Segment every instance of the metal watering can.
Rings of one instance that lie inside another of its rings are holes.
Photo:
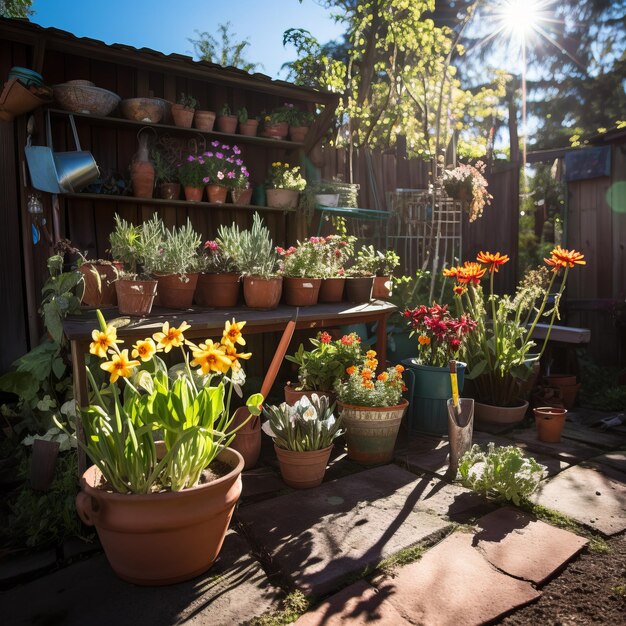
[[[75,193],[96,180],[100,174],[99,169],[90,151],[82,151],[79,140],[73,115],[68,115],[73,134],[76,147],[76,151],[60,152],[53,152],[50,115],[48,110],[46,120],[47,146],[31,146],[31,135],[28,136],[25,154],[29,169],[32,186],[36,189],[51,193]]]

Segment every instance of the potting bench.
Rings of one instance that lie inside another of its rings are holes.
[[[386,301],[374,300],[364,304],[352,304],[344,302],[336,304],[321,304],[309,307],[299,308],[282,305],[272,311],[260,311],[242,307],[227,309],[205,309],[197,307],[183,311],[154,307],[149,318],[134,318],[119,315],[116,308],[102,309],[105,319],[116,326],[118,338],[126,340],[142,339],[160,330],[164,322],[169,322],[171,326],[178,326],[185,320],[191,327],[184,333],[187,338],[196,340],[220,336],[227,320],[246,320],[246,334],[254,334],[284,330],[287,322],[296,318],[296,329],[323,329],[352,324],[374,322],[378,324],[376,345],[379,361],[383,367],[386,362],[387,342],[386,324],[388,318],[398,307]],[[74,396],[79,406],[88,405],[88,395],[85,356],[88,352],[92,330],[99,328],[95,311],[89,311],[82,315],[69,317],[63,322],[64,333],[70,342],[74,380]],[[79,449],[79,467],[81,474],[85,466],[85,460]],[[82,430],[77,423],[77,435],[82,437]]]

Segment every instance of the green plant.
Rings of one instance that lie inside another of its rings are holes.
[[[269,278],[276,274],[277,256],[269,229],[264,224],[259,214],[254,212],[252,229],[240,231],[234,223],[229,230],[225,228],[218,232],[220,239],[231,253],[237,265],[245,275],[255,275],[265,278]]]
[[[248,122],[249,118],[248,112],[246,107],[239,108],[236,114],[240,124],[244,124]]]
[[[80,411],[85,433],[85,444],[80,444],[114,490],[120,493],[150,493],[156,488],[165,488],[177,491],[197,485],[203,471],[233,439],[236,429],[231,429],[230,400],[233,384],[242,378],[240,359],[249,358],[251,354],[238,354],[236,345],[241,342],[241,329],[246,322],[226,322],[222,340],[215,343],[209,339],[197,345],[186,342],[183,333],[190,327],[184,322],[176,329],[165,322],[161,331],[133,345],[131,359],[128,348],[119,347],[115,327],[107,324],[99,311],[100,332],[95,330],[89,352],[102,360],[96,367],[110,373],[110,379],[101,389],[89,367],[87,373],[92,392],[92,404]],[[172,375],[158,353],[180,348],[184,364]],[[255,394],[246,401],[251,415],[259,415],[262,396]],[[161,460],[157,459],[155,436],[158,430],[163,434],[165,453]]]
[[[273,162],[271,166],[267,184],[270,188],[281,189],[287,189],[299,191],[303,191],[306,186],[306,181],[301,175],[299,166],[292,167],[287,163],[277,162]]]
[[[218,114],[220,116],[231,116],[232,114],[230,106],[226,103],[219,109]]]
[[[263,117],[264,126],[282,123],[289,123],[293,116],[293,109],[295,108],[293,104],[286,103],[282,106],[274,109],[268,114],[264,112]]]
[[[324,331],[309,340],[314,347],[311,351],[305,349],[302,343],[294,355],[285,355],[287,360],[298,365],[299,390],[331,391],[335,381],[346,376],[346,368],[362,359],[361,338],[355,333],[346,334],[340,339],[334,341],[328,332]]]
[[[356,241],[356,237],[348,235],[329,235],[324,238],[324,267],[323,278],[341,277],[345,275],[345,265],[352,256],[354,252],[354,244]]]
[[[343,403],[355,406],[380,407],[397,406],[400,402],[405,387],[402,377],[404,368],[401,364],[391,367],[377,376],[375,374],[378,363],[375,350],[368,350],[362,364],[352,365],[346,370],[348,376],[347,380],[336,380],[334,388],[338,398]]]
[[[492,198],[491,194],[487,191],[488,183],[483,174],[485,167],[484,162],[478,161],[475,166],[468,164],[462,164],[453,169],[444,169],[442,176],[441,183],[449,196],[456,199],[465,200],[467,197],[467,209],[469,213],[469,221],[472,222],[482,216],[483,208],[491,203]]]
[[[519,448],[515,446],[500,447],[490,442],[486,453],[476,444],[462,456],[459,465],[459,471],[463,485],[479,493],[496,496],[506,500],[510,500],[517,505],[535,491],[541,479],[546,468],[538,463],[531,457],[525,457]]]
[[[204,160],[197,155],[189,154],[177,167],[176,175],[181,184],[185,187],[191,187],[200,188],[205,185],[204,179],[206,176]]]
[[[155,175],[157,183],[171,183],[176,181],[176,170],[173,163],[170,162],[160,150],[156,149],[152,151],[152,159],[155,170]]]
[[[200,261],[197,251],[202,241],[201,237],[193,228],[188,218],[186,224],[178,228],[166,229],[161,220],[156,215],[154,219],[160,222],[163,235],[159,252],[153,269],[162,274],[177,274],[182,277],[191,272],[197,271]]]
[[[336,419],[333,414],[334,404],[330,407],[328,397],[313,394],[311,398],[304,396],[291,406],[284,402],[277,406],[270,405],[264,407],[263,412],[268,419],[262,426],[263,431],[271,437],[277,447],[288,450],[300,452],[321,450],[330,446],[335,438],[344,433],[340,430],[341,418]]]
[[[520,392],[520,381],[525,381],[531,371],[532,363],[540,358],[547,344],[554,321],[558,316],[560,301],[565,288],[570,268],[585,264],[583,255],[575,251],[565,250],[556,245],[546,263],[552,270],[551,275],[545,267],[529,271],[519,284],[513,299],[507,295],[499,296],[494,293],[494,275],[500,266],[509,260],[508,256],[499,253],[480,252],[477,257],[478,263],[465,262],[463,266],[443,270],[444,276],[456,278],[458,283],[454,288],[458,315],[467,314],[478,323],[476,332],[469,337],[464,347],[463,358],[469,367],[465,378],[473,380],[477,400],[497,406],[510,406],[516,403]],[[531,338],[534,328],[542,317],[549,317],[549,330],[539,351],[531,353],[535,345]],[[545,310],[555,282],[562,269],[565,270],[551,309]],[[490,274],[490,295],[485,301],[480,281],[488,270]],[[485,321],[487,308],[491,314],[490,324]]]
[[[390,276],[394,270],[400,263],[400,259],[396,252],[392,250],[387,250],[383,252],[377,250],[371,245],[366,246],[362,246],[358,252],[354,268],[362,274],[373,274],[379,276]]]
[[[204,175],[202,182],[205,184],[215,184],[227,186],[233,188],[246,189],[249,185],[249,173],[241,157],[241,149],[236,145],[230,146],[215,140],[211,142],[211,148],[197,157],[198,163],[202,166]]]
[[[123,263],[125,272],[131,277],[142,276],[149,277],[155,270],[161,245],[163,240],[163,229],[161,221],[156,214],[151,220],[143,222],[141,226],[135,226],[116,214],[114,218],[115,222],[115,227],[110,236],[111,253],[115,259]]]
[[[325,239],[317,237],[312,237],[302,242],[298,242],[296,247],[292,246],[286,250],[281,247],[277,247],[276,251],[279,256],[279,266],[280,270],[285,277],[320,278],[325,274]]]
[[[210,240],[206,241],[203,248],[204,252],[200,260],[200,270],[206,273],[238,273],[239,269],[234,259],[219,239],[215,240]]]
[[[198,106],[198,103],[195,97],[181,93],[178,102],[178,104],[186,108],[193,109],[195,110]]]

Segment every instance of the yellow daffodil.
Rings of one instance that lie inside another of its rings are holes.
[[[236,347],[231,344],[225,343],[221,345],[224,349],[226,355],[231,361],[233,370],[238,370],[241,366],[239,359],[247,360],[251,358],[252,353],[237,353]]]
[[[229,344],[234,346],[235,344],[246,345],[246,342],[242,335],[241,331],[246,322],[236,322],[234,318],[233,318],[232,322],[226,321],[223,333],[223,338],[222,340],[224,344]]]
[[[156,352],[156,347],[152,339],[148,338],[140,341],[133,345],[132,356],[134,358],[140,358],[144,362],[149,361]]]
[[[119,354],[115,354],[112,356],[112,360],[101,364],[100,368],[110,373],[110,382],[115,383],[120,376],[126,378],[132,375],[134,369],[140,365],[140,362],[135,360],[129,360],[128,354],[128,350],[124,349]]]
[[[102,358],[106,356],[108,349],[112,347],[117,343],[123,343],[122,341],[117,339],[116,332],[116,328],[112,326],[107,326],[104,332],[97,330],[92,330],[92,337],[93,341],[90,345],[90,353]]]
[[[231,367],[232,362],[230,357],[226,354],[223,346],[219,343],[215,343],[211,340],[206,340],[206,343],[200,343],[197,350],[193,350],[193,359],[191,362],[192,367],[199,366],[205,375],[211,372],[217,372],[226,373]]]
[[[169,322],[165,322],[162,327],[162,331],[154,334],[153,338],[157,343],[157,349],[163,349],[166,354],[174,347],[181,347],[185,342],[183,332],[190,328],[190,325],[183,321],[178,328],[170,328]]]

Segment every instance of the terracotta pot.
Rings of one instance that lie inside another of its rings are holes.
[[[256,136],[258,128],[258,120],[254,119],[249,119],[243,123],[239,123],[239,134],[246,136]]]
[[[281,189],[266,189],[266,201],[268,207],[286,209],[295,209],[298,202],[299,192],[295,190]]]
[[[206,188],[208,200],[211,203],[217,204],[221,204],[225,203],[228,191],[228,188],[222,185],[214,184],[208,184]]]
[[[287,122],[280,122],[280,123],[265,125],[261,132],[261,136],[269,138],[281,139],[285,139],[287,137],[289,130],[289,126]]]
[[[179,200],[181,187],[180,183],[161,183],[159,187],[160,197],[164,199],[173,200]]]
[[[296,127],[290,126],[289,129],[289,137],[291,141],[298,142],[304,142],[309,130],[309,126],[300,126]]]
[[[260,455],[261,447],[261,421],[259,417],[251,417],[237,432],[233,441],[231,442],[230,447],[240,453],[244,460],[244,470],[253,468],[257,463]],[[236,428],[249,417],[249,413],[246,407],[240,407],[235,412],[233,419],[232,428]]]
[[[569,410],[574,407],[577,394],[580,387],[580,384],[577,385],[560,387],[560,389],[564,407]]]
[[[148,199],[153,197],[153,193],[155,178],[155,172],[153,164],[149,161],[134,161],[131,166],[131,176],[133,195],[135,197]]]
[[[51,100],[52,91],[49,87],[31,85],[30,87],[24,86],[17,77],[9,79],[5,84],[0,96],[0,120],[9,122],[13,121],[15,117],[31,111]]]
[[[192,202],[198,202],[202,201],[202,199],[204,192],[204,188],[200,187],[193,187],[185,186],[184,189],[185,200]]]
[[[329,407],[336,402],[336,394],[332,391],[304,390],[298,391],[288,383],[284,388],[284,392],[285,402],[289,405],[293,406],[297,402],[303,397],[311,398],[313,394],[317,394],[319,397],[326,396],[329,400]]]
[[[318,296],[322,280],[318,278],[305,278],[283,277],[283,290],[286,304],[290,306],[309,306],[316,305],[318,300]]]
[[[186,277],[182,277],[177,274],[167,275],[157,275],[158,287],[158,292],[157,299],[155,304],[166,308],[183,309],[191,308],[198,278],[198,273],[187,273]]]
[[[173,104],[171,107],[171,113],[175,126],[181,127],[190,128],[193,122],[195,111],[191,108],[185,107],[179,104]]]
[[[238,120],[235,115],[218,115],[216,121],[217,131],[225,133],[235,133],[236,131]]]
[[[326,278],[322,280],[318,297],[318,302],[323,303],[334,303],[342,301],[346,279],[342,277],[336,277],[332,278]]]
[[[115,306],[117,302],[115,283],[117,276],[117,270],[121,269],[112,264],[93,263],[89,262],[81,265],[79,269],[84,278],[85,287],[82,300],[82,304],[89,306],[97,306],[101,307],[110,306]]]
[[[399,405],[391,407],[365,407],[348,405],[338,401],[338,405],[346,431],[346,438],[349,458],[363,464],[370,465],[390,463],[393,459],[394,449],[397,436],[404,413],[408,406],[408,401],[403,399]]]
[[[82,522],[96,527],[99,538],[111,567],[120,578],[134,584],[151,586],[166,585],[190,579],[209,569],[219,554],[234,508],[242,489],[241,474],[244,464],[243,458],[235,451],[226,447],[217,458],[233,468],[228,474],[214,481],[181,491],[140,495],[111,493],[95,487],[100,483],[101,473],[94,465],[84,473],[80,481],[82,491],[76,496],[76,507]]]
[[[534,413],[537,432],[537,436],[540,441],[551,443],[556,443],[560,442],[562,432],[564,427],[567,410],[563,408],[547,407],[539,407],[534,409]]]
[[[279,304],[282,291],[282,277],[264,278],[257,276],[245,276],[243,282],[243,290],[245,303],[248,308],[263,310],[271,310],[276,308]]]
[[[577,382],[577,378],[575,375],[561,374],[554,374],[544,377],[546,383],[550,386],[559,388],[576,386]]]
[[[242,205],[250,205],[252,199],[253,189],[252,188],[248,189],[230,189],[232,203]]]
[[[386,300],[390,298],[391,294],[390,285],[391,287],[391,276],[381,276],[383,277],[375,276],[374,281],[372,292],[372,297],[375,299],[379,299]]]
[[[157,291],[157,280],[151,280],[144,281],[136,280],[116,280],[115,286],[118,304],[118,309],[120,314],[141,316],[150,314]]]
[[[219,273],[215,274],[207,273],[201,273],[198,277],[195,294],[195,300],[197,304],[204,307],[227,308],[231,308],[237,306],[240,289],[240,275],[237,273]]]
[[[282,449],[274,445],[280,468],[281,473],[283,480],[288,486],[298,489],[304,489],[313,488],[320,485],[323,480],[333,444],[328,447],[320,450],[300,452]]]
[[[346,278],[346,296],[348,301],[352,303],[365,303],[371,301],[374,279],[373,275],[372,277],[350,277]]]
[[[492,425],[504,426],[509,425],[513,426],[522,422],[529,405],[528,401],[520,401],[520,404],[510,407],[504,407],[482,403],[475,401],[474,406],[474,423],[477,430],[482,426],[488,427]]]
[[[203,131],[212,131],[215,123],[216,116],[215,112],[204,110],[197,110],[195,113],[193,123],[196,128]]]

